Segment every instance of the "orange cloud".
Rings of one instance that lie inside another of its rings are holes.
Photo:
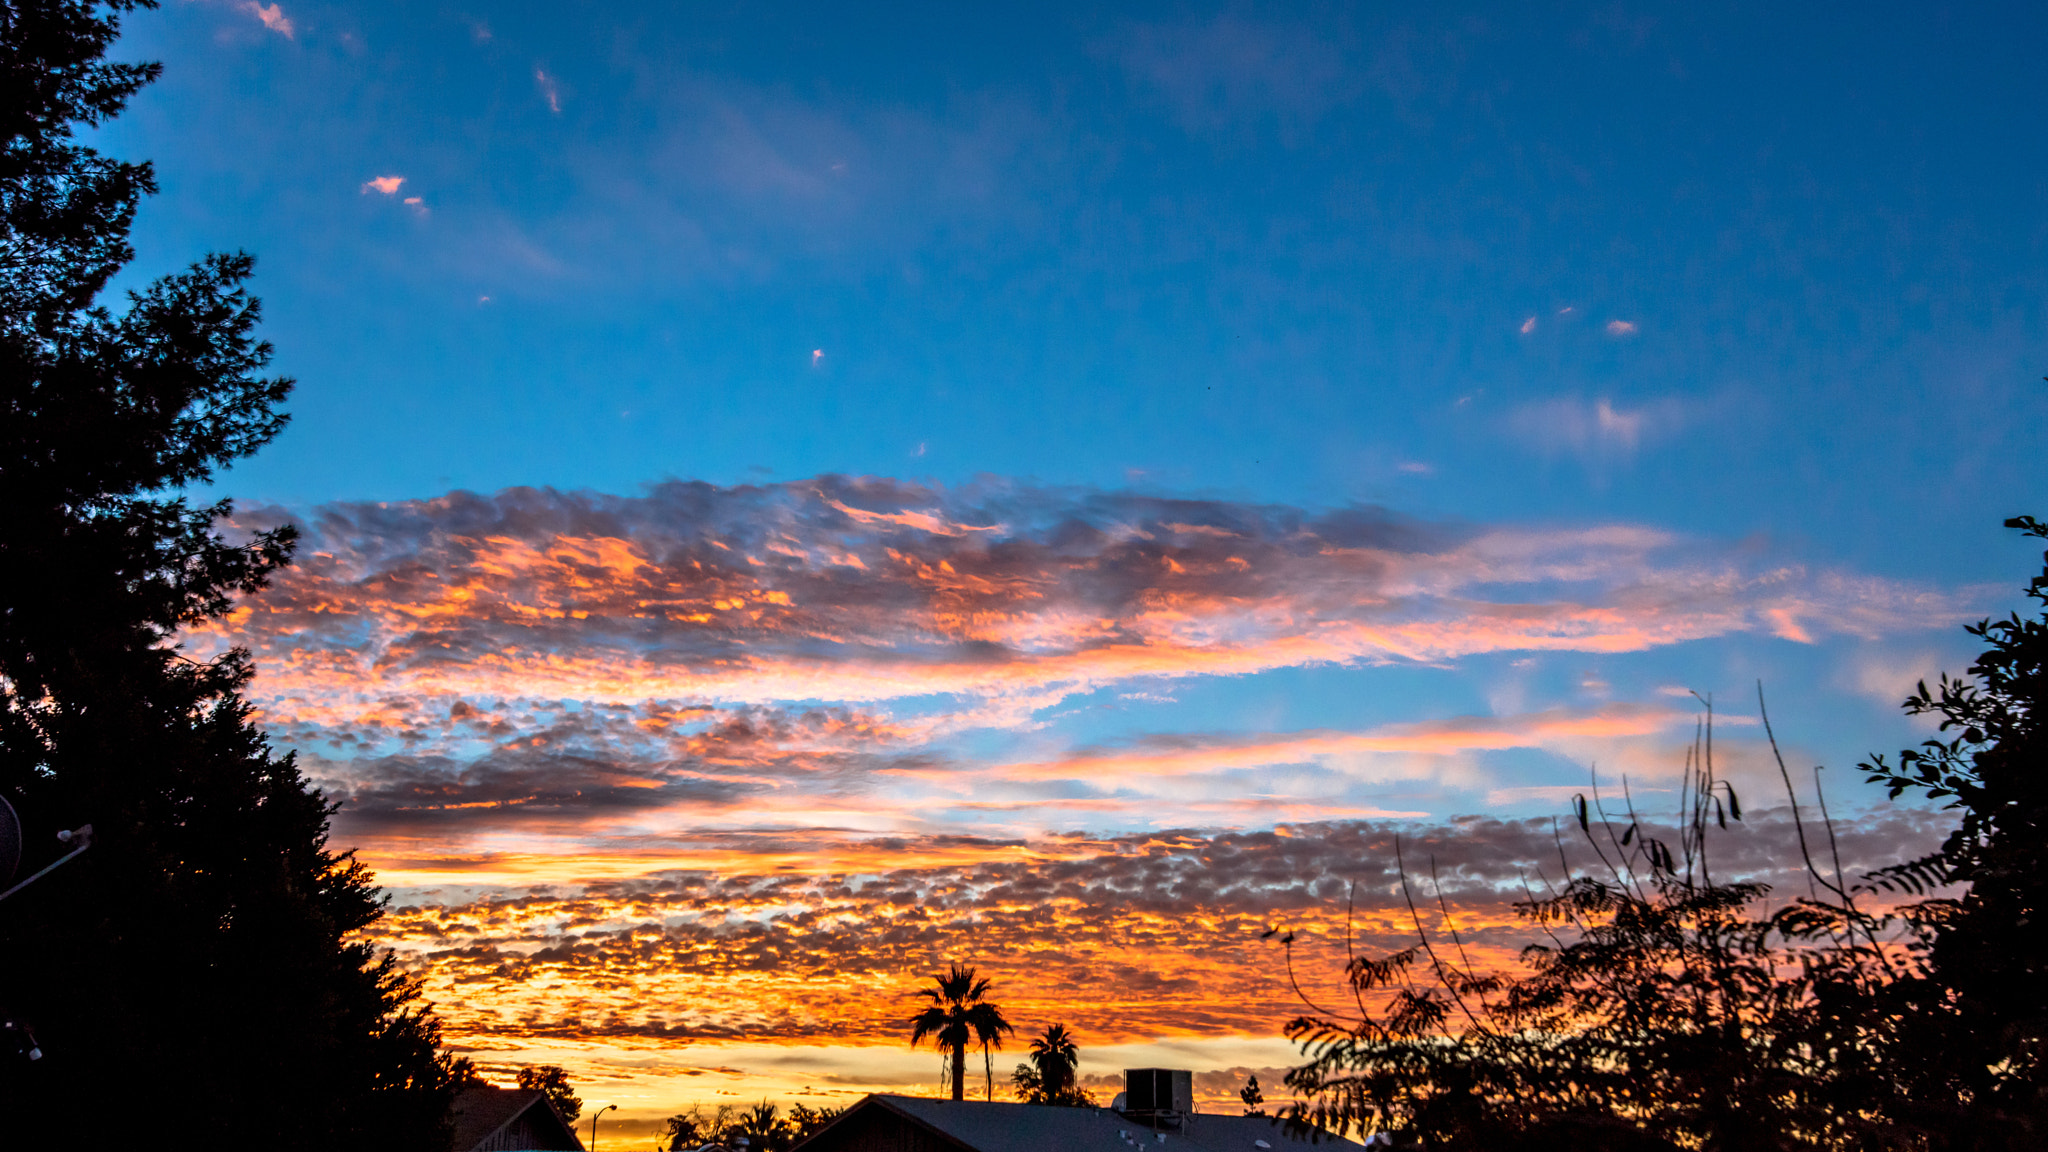
[[[793,842],[733,841],[726,856],[693,868],[479,891],[474,883],[404,894],[382,930],[439,1005],[452,1043],[486,1063],[543,1051],[604,1091],[644,1090],[650,1099],[685,1100],[706,1071],[761,1092],[793,1093],[798,1085],[869,1084],[848,1062],[868,1064],[871,1076],[924,1080],[904,1042],[905,1004],[929,971],[958,958],[994,978],[996,999],[1026,1031],[1060,1019],[1079,1033],[1084,1053],[1163,1040],[1196,1050],[1274,1037],[1301,1006],[1288,986],[1275,926],[1294,934],[1295,970],[1311,998],[1340,993],[1345,954],[1404,948],[1418,931],[1401,890],[1394,840],[1399,834],[1427,931],[1442,933],[1441,891],[1475,962],[1510,969],[1531,934],[1512,904],[1560,877],[1560,853],[1574,867],[1598,866],[1577,832],[1558,840],[1549,821],[1468,819],[1448,824],[1308,823],[1259,832],[1172,831],[1115,837],[1050,837],[1031,844],[932,838],[897,842],[904,862],[893,867],[873,856],[821,864],[792,853]],[[1792,828],[1782,811],[1758,811],[1710,841],[1717,875],[1759,879],[1785,891],[1804,891]],[[1899,810],[1842,832],[1843,866],[1854,871],[1936,843],[1946,824],[1938,815]]]
[[[221,626],[194,633],[193,645],[246,643],[262,660],[265,707],[362,693],[563,696],[620,702],[671,699],[766,703],[799,699],[876,702],[935,694],[987,698],[1082,691],[1134,678],[1240,675],[1317,664],[1432,663],[1509,650],[1624,652],[1733,633],[1779,634],[1791,618],[1808,634],[1874,635],[1960,619],[1956,600],[1927,590],[1781,565],[1738,564],[1662,534],[1626,526],[1551,531],[1446,529],[1354,509],[1307,518],[1289,509],[1103,497],[1062,510],[1063,493],[1011,492],[974,507],[941,490],[832,478],[761,490],[676,485],[640,500],[516,492],[384,506],[332,506],[313,519],[303,560]]]

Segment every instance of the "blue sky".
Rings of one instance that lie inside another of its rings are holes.
[[[298,517],[309,529],[304,569],[223,635],[256,646],[275,729],[351,807],[341,826],[400,885],[573,883],[714,858],[736,869],[770,828],[840,867],[862,836],[897,836],[905,870],[935,865],[944,837],[1279,823],[1553,813],[1589,766],[1675,771],[1698,688],[1740,714],[1761,678],[1799,762],[1836,766],[1919,735],[1895,710],[1912,678],[1969,661],[1960,621],[2015,606],[2035,556],[2000,520],[2048,508],[2040,429],[2048,398],[2048,138],[2039,5],[794,6],[337,5],[180,0],[128,19],[121,55],[164,60],[166,76],[100,136],[110,151],[154,159],[163,188],[137,225],[140,277],[223,247],[253,250],[277,367],[299,379],[291,430],[220,484],[260,518]],[[1735,771],[1767,783],[1752,727],[1731,716]]]
[[[294,7],[288,39],[231,5],[186,2],[133,19],[124,51],[165,59],[169,73],[110,134],[116,148],[156,159],[165,189],[142,220],[144,268],[219,246],[256,250],[280,367],[302,379],[294,432],[235,476],[231,489],[291,503],[538,484],[623,491],[668,476],[735,482],[839,472],[962,480],[982,473],[1322,504],[1371,500],[1426,514],[1494,519],[1626,517],[1730,537],[1769,531],[1876,570],[1951,578],[2010,575],[1995,521],[2038,495],[2048,150],[2027,6],[1808,10],[1562,8],[993,10],[755,7],[642,12],[554,7]],[[425,213],[361,186],[395,173]]]

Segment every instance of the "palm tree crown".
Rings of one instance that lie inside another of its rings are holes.
[[[985,978],[977,979],[975,969],[952,962],[949,972],[932,974],[933,986],[917,990],[929,1003],[911,1019],[913,1047],[928,1037],[950,1058],[953,1100],[964,1100],[965,1051],[971,1042],[983,1046],[986,1066],[990,1049],[1000,1050],[1004,1034],[1015,1032],[998,1007],[984,1000],[992,982]],[[992,1067],[987,1069],[988,1095],[993,1099]]]
[[[1037,1072],[1040,1084],[1047,1095],[1057,1097],[1070,1092],[1075,1084],[1079,1052],[1072,1036],[1061,1023],[1055,1023],[1044,1030],[1041,1036],[1032,1040],[1030,1060]]]
[[[1011,1078],[1019,1099],[1025,1103],[1077,1107],[1093,1106],[1093,1097],[1078,1085],[1077,1068],[1079,1057],[1074,1037],[1062,1024],[1054,1023],[1031,1042],[1028,1063],[1018,1065]]]

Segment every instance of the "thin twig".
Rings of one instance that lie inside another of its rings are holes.
[[[1768,717],[1762,686],[1760,679],[1757,683],[1757,695],[1761,720],[1766,730],[1767,738],[1781,773],[1792,809],[1798,841],[1807,870],[1810,893],[1818,900],[1818,870],[1812,861],[1793,784]]]

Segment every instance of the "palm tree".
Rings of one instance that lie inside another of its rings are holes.
[[[1041,1036],[1032,1040],[1030,1060],[1036,1070],[1044,1095],[1050,1099],[1063,1100],[1072,1093],[1075,1086],[1078,1051],[1072,1035],[1058,1022],[1044,1030]]]
[[[917,990],[930,1003],[911,1019],[913,1047],[928,1036],[942,1052],[950,1054],[953,1100],[964,1100],[965,1051],[970,1043],[979,1042],[984,1050],[989,1099],[993,1096],[992,1067],[988,1053],[993,1048],[1000,1051],[1003,1035],[1015,1031],[996,1006],[983,1000],[992,983],[987,979],[977,979],[975,969],[954,962],[947,973],[933,973],[933,986]]]
[[[1062,1024],[1054,1024],[1032,1041],[1029,1062],[1017,1066],[1012,1078],[1019,1098],[1026,1103],[1077,1107],[1093,1105],[1093,1097],[1079,1086],[1077,1074],[1078,1052],[1073,1036]]]

